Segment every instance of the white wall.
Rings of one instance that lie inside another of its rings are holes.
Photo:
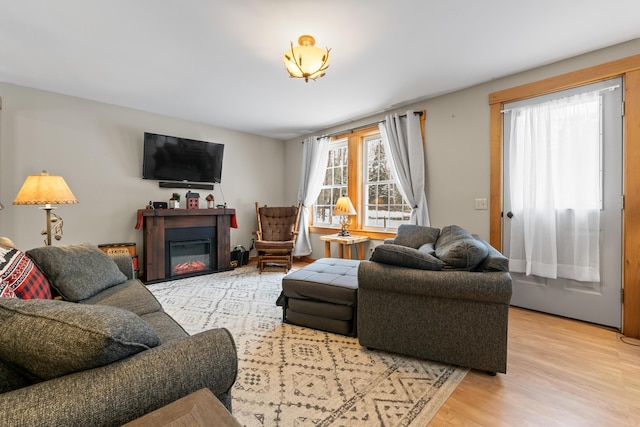
[[[56,211],[64,220],[64,235],[62,241],[53,244],[136,242],[140,254],[142,250],[142,231],[134,229],[137,209],[144,208],[150,200],[167,202],[174,190],[183,195],[182,206],[187,189],[159,189],[158,182],[141,179],[143,139],[144,131],[216,142],[225,144],[222,185],[214,188],[216,203],[223,203],[222,190],[228,207],[236,209],[239,229],[232,229],[231,244],[248,246],[256,226],[254,202],[270,204],[295,203],[295,199],[285,199],[283,187],[285,150],[281,141],[58,94],[8,84],[0,83],[0,98],[2,102],[0,113],[0,201],[6,208],[0,212],[0,236],[8,236],[21,248],[26,249],[43,245],[43,238],[39,233],[45,226],[45,213],[34,206],[13,206],[12,202],[27,175],[39,174],[42,169],[63,177],[79,201],[78,205],[60,205]],[[209,191],[199,190],[202,207]]]
[[[489,210],[474,210],[474,198],[490,198],[490,136],[489,127],[490,111],[488,99],[490,93],[589,67],[640,53],[640,38],[632,41],[510,76],[417,103],[389,112],[402,114],[409,110],[426,110],[425,137],[427,178],[426,187],[431,223],[435,228],[455,223],[487,239],[489,238]],[[384,115],[375,115],[349,124],[319,131],[315,135],[328,134],[383,120]],[[285,177],[287,197],[292,198],[297,194],[297,184],[299,177],[299,167],[289,167]],[[285,157],[289,166],[302,153],[302,137],[287,141]],[[323,243],[312,234],[313,259],[324,256]],[[371,242],[369,247],[375,246],[381,242]]]

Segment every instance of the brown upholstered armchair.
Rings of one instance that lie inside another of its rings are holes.
[[[292,267],[293,257],[293,251],[298,231],[298,222],[300,206],[280,207],[268,207],[266,206],[260,207],[256,201],[256,210],[258,229],[255,233],[257,237],[255,244],[255,248],[258,256],[258,267],[262,273],[266,264],[270,263],[284,265],[286,273]]]

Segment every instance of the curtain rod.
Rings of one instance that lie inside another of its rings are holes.
[[[384,122],[384,120],[380,120],[380,121],[375,122],[340,131],[334,133],[322,135],[319,137],[331,137],[342,134],[355,131],[361,129],[376,125],[380,123]],[[423,111],[415,111],[414,114],[421,116],[423,115]],[[398,117],[406,117],[406,114],[403,114]],[[302,143],[304,142],[303,140]]]

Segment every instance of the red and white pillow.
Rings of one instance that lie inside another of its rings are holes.
[[[51,287],[47,278],[29,257],[23,252],[13,248],[0,247],[0,297],[17,297],[23,299],[52,299]]]

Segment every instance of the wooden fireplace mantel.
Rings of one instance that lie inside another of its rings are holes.
[[[157,282],[170,279],[165,276],[165,233],[166,229],[202,227],[215,227],[215,235],[212,239],[216,245],[216,258],[213,271],[231,270],[230,261],[230,236],[231,220],[235,213],[235,209],[220,208],[218,209],[144,209],[138,210],[138,218],[142,220],[142,226],[144,235],[143,264],[144,282]]]

